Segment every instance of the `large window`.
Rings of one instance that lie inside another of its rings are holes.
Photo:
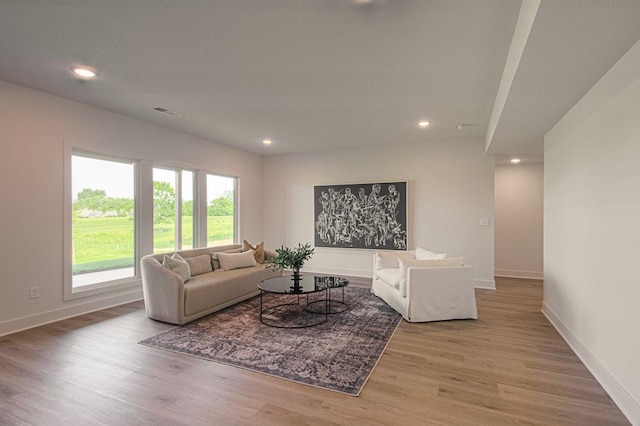
[[[80,155],[72,155],[72,287],[76,288],[102,282],[116,280],[135,276],[135,164],[131,162]]]
[[[154,230],[154,253],[164,253],[193,247],[194,231],[193,222],[193,184],[194,174],[190,171],[153,168],[153,192],[154,208],[153,212]]]
[[[66,300],[114,291],[124,291],[139,286],[140,278],[138,265],[142,256],[152,253],[171,253],[179,250],[234,243],[236,239],[237,218],[236,197],[236,178],[213,175],[201,170],[187,170],[169,165],[160,165],[144,159],[136,160],[86,152],[67,146],[70,161],[66,164],[65,187],[65,279],[64,296]]]
[[[235,240],[235,187],[236,179],[232,178],[207,174],[206,184],[207,188],[207,246],[212,246],[228,244],[233,244]]]

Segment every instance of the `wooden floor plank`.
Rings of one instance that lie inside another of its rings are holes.
[[[175,327],[146,318],[143,303],[137,302],[73,318],[0,338],[0,425],[137,425],[141,424],[182,425],[316,425],[511,425],[515,424],[544,425],[623,425],[629,423],[602,388],[541,313],[542,283],[537,281],[497,279],[497,290],[476,289],[479,319],[416,324],[402,322],[359,397],[348,396],[221,364],[139,345],[139,341]],[[354,278],[351,285],[368,286],[369,280]]]

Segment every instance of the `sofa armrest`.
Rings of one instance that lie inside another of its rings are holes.
[[[275,251],[264,249],[265,256],[265,260],[269,260],[277,256],[277,254]]]
[[[184,317],[184,282],[179,275],[164,266],[152,255],[148,255],[141,258],[141,270],[145,308],[149,317],[157,320],[175,324],[180,324],[181,318]]]

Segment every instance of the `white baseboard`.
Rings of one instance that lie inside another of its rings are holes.
[[[0,336],[6,335],[62,320],[116,306],[143,299],[142,288],[137,288],[132,290],[109,297],[82,303],[74,303],[73,305],[40,313],[6,321],[0,323]]]
[[[543,280],[543,272],[533,271],[505,270],[507,269],[495,269],[495,276],[509,278],[519,278],[530,279]]]
[[[474,288],[490,289],[494,290],[496,289],[495,280],[485,280],[475,279],[474,282]]]
[[[547,304],[543,302],[542,307],[542,312],[563,338],[601,385],[632,424],[636,425],[640,425],[640,403],[633,398],[606,368],[591,352],[587,347],[582,344]]]

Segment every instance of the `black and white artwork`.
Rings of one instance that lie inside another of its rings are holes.
[[[381,183],[314,186],[315,242],[315,247],[328,247],[403,250],[407,250],[407,182],[389,182]]]

